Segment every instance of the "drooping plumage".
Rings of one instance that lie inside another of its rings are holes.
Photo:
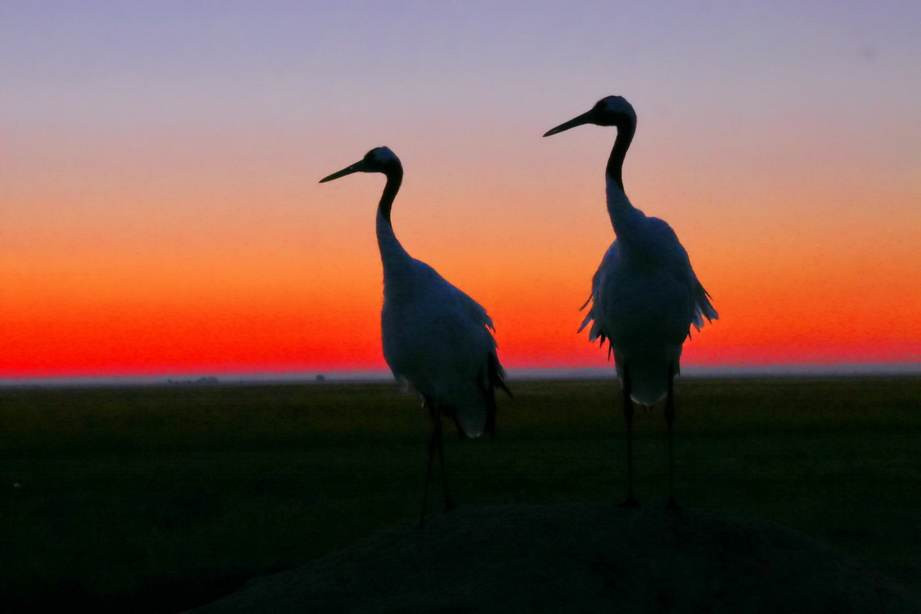
[[[324,182],[355,172],[381,172],[388,178],[376,214],[376,228],[384,275],[384,302],[381,316],[384,357],[396,378],[420,395],[432,421],[432,432],[425,486],[426,495],[433,456],[438,451],[444,481],[444,466],[441,436],[441,416],[446,416],[453,420],[461,437],[475,438],[495,431],[495,388],[507,389],[492,333],[493,323],[484,308],[426,264],[410,256],[396,237],[391,221],[391,209],[403,177],[402,165],[396,155],[385,146],[368,151],[362,160],[320,181]],[[445,482],[446,509],[452,507]]]
[[[671,428],[674,412],[672,381],[678,371],[683,342],[689,336],[692,325],[699,330],[705,318],[710,320],[718,318],[706,292],[693,271],[688,254],[669,225],[661,219],[649,217],[631,204],[625,192],[622,175],[623,161],[635,134],[636,115],[632,106],[622,97],[611,96],[601,100],[589,111],[547,132],[546,137],[582,124],[614,126],[619,130],[606,167],[606,192],[609,217],[617,238],[606,252],[592,281],[591,306],[580,330],[590,325],[589,339],[608,343],[624,388],[624,410],[628,428],[628,505],[636,504],[632,489],[632,402],[650,406],[666,398],[666,414],[669,438],[669,472],[672,476]],[[672,490],[669,503],[674,507],[674,494]]]
[[[675,375],[678,371],[683,342],[689,335],[691,325],[699,331],[704,319],[716,319],[718,315],[710,303],[708,294],[697,279],[686,251],[669,225],[659,218],[645,216],[642,211],[632,206],[621,188],[609,178],[607,188],[609,213],[618,238],[609,248],[592,280],[591,306],[579,330],[590,324],[589,339],[607,341],[614,356],[618,374],[622,376],[624,364],[630,359],[632,379],[632,400],[645,405],[655,404],[665,398],[669,374],[664,365],[672,364]]]

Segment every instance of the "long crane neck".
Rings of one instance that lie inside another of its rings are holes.
[[[399,165],[386,171],[385,175],[387,179],[378,207],[378,216],[382,217],[387,224],[390,224],[391,210],[396,196],[402,183],[403,177],[403,168]]]
[[[622,191],[624,190],[623,175],[623,164],[628,150],[635,134],[636,125],[634,121],[628,121],[623,124],[618,126],[618,133],[609,158],[606,169],[606,174]]]
[[[402,246],[396,237],[391,222],[391,209],[402,182],[403,176],[403,168],[398,165],[385,172],[387,179],[378,207],[376,219],[376,232],[384,271],[385,295],[389,285],[396,283],[412,259]]]
[[[626,154],[634,137],[636,125],[634,121],[626,121],[618,125],[618,133],[609,158],[606,169],[606,192],[607,208],[613,229],[626,250],[630,249],[629,245],[637,235],[637,227],[646,216],[631,204],[624,190],[623,175],[623,165]]]

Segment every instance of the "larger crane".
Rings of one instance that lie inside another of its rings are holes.
[[[673,379],[678,374],[683,342],[690,334],[690,325],[699,330],[704,320],[718,319],[718,315],[692,269],[688,255],[672,228],[663,220],[647,216],[631,204],[625,192],[622,172],[625,156],[635,134],[636,114],[631,104],[621,96],[609,96],[599,101],[588,111],[546,132],[545,137],[585,124],[617,127],[617,136],[606,166],[607,210],[616,236],[592,279],[591,306],[580,330],[591,324],[589,336],[591,341],[608,342],[622,386],[627,445],[627,493],[624,506],[637,506],[633,488],[633,460],[632,437],[634,403],[650,407],[664,399],[667,430],[669,497],[667,507],[677,509],[674,488],[673,422],[675,414]]]
[[[384,301],[381,315],[383,352],[386,361],[396,378],[418,393],[431,420],[432,429],[428,444],[428,454],[420,526],[424,525],[428,493],[434,456],[438,455],[447,511],[454,507],[447,485],[442,436],[442,415],[453,420],[461,438],[474,438],[495,432],[496,415],[495,388],[509,391],[504,382],[504,373],[497,356],[497,345],[491,331],[494,324],[484,308],[426,264],[411,257],[396,238],[391,221],[391,208],[403,180],[403,169],[399,159],[387,146],[370,150],[359,162],[321,179],[322,183],[357,172],[377,172],[385,174],[386,182],[377,210],[376,229],[384,276]]]

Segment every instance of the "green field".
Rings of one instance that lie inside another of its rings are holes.
[[[0,611],[172,612],[204,603],[236,588],[246,577],[298,565],[397,523],[415,521],[420,503],[428,422],[415,398],[388,384],[311,384],[263,386],[193,386],[0,390]],[[728,511],[769,519],[810,534],[865,561],[921,594],[921,377],[856,377],[837,379],[680,380],[676,440],[678,499],[684,506]],[[614,381],[513,382],[514,400],[502,399],[495,441],[460,442],[448,437],[446,453],[455,498],[463,505],[619,500],[624,490],[623,426]],[[660,409],[637,413],[637,496],[644,505],[663,505],[666,495],[664,419]]]

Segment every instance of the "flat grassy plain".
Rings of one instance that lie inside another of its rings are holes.
[[[428,425],[420,404],[390,383],[29,389],[0,389],[0,611],[174,612],[208,602],[235,589],[248,577],[296,566],[397,523],[415,522],[420,504]],[[921,595],[921,377],[853,377],[836,379],[780,379],[679,380],[676,437],[678,499],[684,506],[726,511],[767,519],[807,533],[859,558]],[[447,441],[446,453],[453,494],[462,506],[620,500],[624,491],[624,430],[615,381],[513,382],[514,399],[501,398],[497,437],[492,441]],[[664,419],[660,408],[636,414],[637,495],[643,505],[663,505],[666,495]]]

